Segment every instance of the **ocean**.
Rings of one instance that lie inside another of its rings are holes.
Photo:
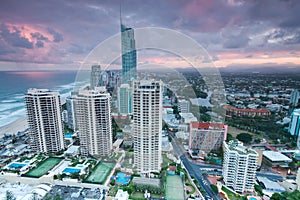
[[[43,88],[52,90],[60,92],[62,99],[66,98],[70,93],[73,89],[76,77],[77,71],[34,71],[30,72],[14,71],[0,71],[0,127],[8,124],[22,117],[26,116],[26,112],[24,100],[24,95],[29,88]]]

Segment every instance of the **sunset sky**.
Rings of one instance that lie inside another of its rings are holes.
[[[159,27],[177,30],[191,37],[206,49],[217,67],[246,66],[273,66],[300,67],[300,1],[296,0],[142,0],[123,0],[122,14],[124,23],[132,28],[153,27]],[[63,69],[76,70],[91,50],[107,38],[118,33],[120,28],[119,15],[120,0],[97,0],[93,1],[65,0],[49,0],[45,1],[31,0],[1,0],[0,5],[0,70],[10,70]],[[183,67],[183,63],[167,55],[152,53],[146,56],[139,56],[139,63],[150,62],[170,64],[175,67]]]

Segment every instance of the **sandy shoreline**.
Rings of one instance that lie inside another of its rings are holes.
[[[23,117],[23,118],[18,119],[15,121],[11,123],[4,126],[0,127],[0,137],[2,137],[5,133],[12,134],[17,134],[15,133],[23,131],[28,128],[28,126],[27,117]]]

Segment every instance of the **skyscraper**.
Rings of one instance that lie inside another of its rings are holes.
[[[220,123],[198,122],[190,122],[190,131],[189,146],[191,150],[199,150],[204,151],[208,153],[212,150],[216,150],[222,147],[223,141],[225,141],[227,136],[227,133],[228,125]]]
[[[226,186],[230,187],[237,192],[241,193],[246,192],[252,192],[254,188],[255,178],[256,180],[256,174],[258,159],[258,153],[251,149],[244,146],[242,142],[236,140],[232,140],[227,143],[223,141],[224,149],[223,174],[223,179]]]
[[[294,89],[291,94],[290,97],[290,102],[291,106],[297,106],[298,105],[299,95],[299,91],[296,89]]]
[[[96,64],[94,64],[94,66],[93,64],[91,68],[90,83],[90,88],[93,89],[96,87],[100,86],[101,82],[101,69],[100,65]]]
[[[121,43],[122,49],[122,83],[127,83],[127,84],[132,80],[137,78],[137,68],[136,70],[137,62],[137,56],[135,47],[134,30],[131,28],[126,27],[122,22],[120,18],[121,24],[121,39],[122,45]]]
[[[294,109],[291,115],[291,122],[290,122],[288,130],[291,135],[295,138],[296,141],[297,139],[297,146],[299,150],[300,148],[300,135],[299,137],[300,129],[300,109]]]
[[[78,94],[74,98],[76,102],[76,109],[75,113],[77,125],[79,133],[81,152],[82,155],[91,155],[101,157],[106,156],[110,154],[112,149],[112,134],[111,107],[111,98],[109,93],[107,93],[105,87],[97,87],[93,90],[79,90]]]
[[[291,115],[291,121],[289,126],[289,130],[288,128],[290,134],[296,138],[297,137],[298,137],[300,130],[300,109],[294,109]]]
[[[189,113],[190,111],[190,102],[189,100],[181,99],[179,100],[178,101],[178,111],[182,113]]]
[[[66,105],[68,117],[68,124],[67,122],[68,128],[69,128],[75,131],[76,129],[77,131],[77,126],[75,114],[76,102],[73,97],[74,95],[74,94],[66,98]]]
[[[161,157],[162,127],[162,83],[158,81],[148,80],[149,81],[144,80],[142,81],[133,81],[133,124],[134,158],[134,162],[135,166],[139,172],[146,173],[153,171],[155,172],[159,172],[161,168],[162,156]]]
[[[37,89],[29,89],[25,97],[28,119],[30,144],[35,152],[41,152],[48,153],[55,152],[59,152],[65,148],[64,143],[64,130],[62,120],[62,111],[61,107],[60,96],[58,92],[53,92],[46,89]]]
[[[129,84],[121,84],[119,88],[118,89],[118,107],[120,114],[124,115],[131,114],[132,114],[132,93],[131,88]]]

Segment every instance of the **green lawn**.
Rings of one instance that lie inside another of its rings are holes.
[[[166,199],[169,200],[180,200],[185,199],[184,196],[184,186],[180,176],[176,175],[169,175],[168,177],[167,175],[166,186]]]
[[[175,162],[173,161],[169,159],[168,159],[166,155],[162,155],[163,163],[162,164],[162,168],[169,166],[167,165]]]
[[[116,163],[108,163],[100,162],[94,169],[92,173],[85,179],[85,182],[96,183],[103,184],[107,177],[109,175],[115,164]]]
[[[228,189],[223,186],[222,185],[222,190],[227,194],[230,200],[241,200],[248,199],[246,197],[242,196],[239,195],[232,192]]]
[[[59,163],[64,159],[62,158],[57,158],[52,157],[48,158],[42,162],[36,167],[24,175],[27,176],[38,178],[42,176],[52,169]]]

